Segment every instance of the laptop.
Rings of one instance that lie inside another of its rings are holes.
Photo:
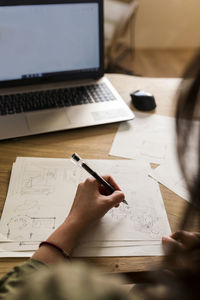
[[[133,119],[134,115],[104,74],[103,65],[104,61],[103,18],[103,0],[97,0],[76,0],[70,1],[60,0],[20,0],[3,0],[0,4],[0,140],[55,131],[116,122]]]

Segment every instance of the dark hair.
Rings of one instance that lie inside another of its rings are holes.
[[[195,231],[200,231],[200,155],[200,121],[200,107],[200,54],[199,51],[187,69],[177,93],[176,122],[177,144],[177,152],[181,170],[186,183],[189,194],[190,203],[186,208],[182,221],[180,225],[180,230],[186,229],[190,231],[194,231],[193,227],[195,224]],[[171,249],[171,252],[164,264],[167,268],[169,273],[166,274],[165,278],[165,282],[158,280],[160,284],[163,283],[169,292],[173,287],[173,296],[166,295],[166,299],[200,299],[200,238],[198,243],[196,243],[195,247],[184,250]],[[198,222],[194,222],[196,218]]]
[[[200,121],[200,52],[195,57],[192,62],[187,69],[183,77],[183,79],[179,89],[178,96],[176,112],[176,121],[177,143],[177,149],[180,166],[186,183],[189,194],[189,199],[192,205],[188,208],[183,219],[182,224],[180,229],[184,229],[184,228],[191,219],[191,215],[194,210],[199,214],[200,206],[200,128],[199,126],[200,122],[194,122],[196,121]]]
[[[177,93],[176,122],[177,144],[177,152],[180,165],[188,190],[190,203],[186,208],[182,221],[180,225],[180,230],[186,230],[193,231],[192,225],[196,215],[199,222],[200,216],[200,122],[195,122],[200,120],[200,53],[198,53],[186,71]],[[143,299],[153,300],[172,299],[177,300],[196,299],[200,299],[200,241],[196,243],[195,247],[185,250],[172,248],[168,256],[164,259],[161,270],[149,271],[149,276],[144,279],[149,283],[142,286],[142,293]],[[198,221],[195,231],[200,231],[200,224]],[[141,289],[139,287],[139,294]]]

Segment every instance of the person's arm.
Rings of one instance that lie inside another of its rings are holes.
[[[11,295],[15,295],[18,290],[25,285],[25,282],[27,278],[36,272],[44,269],[48,269],[48,266],[42,262],[37,260],[31,259],[29,259],[24,263],[18,266],[16,266],[12,269],[0,279],[0,299],[10,299]]]
[[[86,179],[85,183],[80,183],[78,187],[72,207],[70,212],[66,219],[61,226],[54,231],[47,240],[47,242],[53,243],[66,252],[70,255],[75,245],[77,240],[84,231],[93,223],[105,215],[111,208],[116,207],[125,199],[124,194],[120,191],[119,187],[113,179],[113,178],[107,175],[102,177],[111,184],[116,190],[115,192],[110,195],[107,195],[107,191],[105,189],[96,179],[90,178]],[[62,254],[55,248],[49,245],[44,245],[38,249],[33,256],[33,258],[39,260],[48,264],[56,263],[64,258]]]
[[[79,184],[72,207],[69,214],[63,224],[56,229],[48,238],[47,241],[55,244],[68,253],[71,254],[78,238],[92,223],[99,219],[108,212],[108,210],[115,206],[116,208],[124,199],[124,194],[120,191],[118,186],[110,176],[102,176],[117,190],[112,194],[107,196],[107,191],[94,179],[88,179],[83,183]],[[14,295],[20,287],[22,287],[28,276],[35,272],[48,267],[48,264],[55,264],[64,259],[63,255],[53,247],[44,245],[37,250],[31,259],[27,260],[24,264],[14,267],[13,269],[0,279],[0,299],[7,299],[9,295]]]

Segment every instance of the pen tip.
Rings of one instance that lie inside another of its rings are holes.
[[[125,203],[127,205],[129,204],[127,202],[124,198],[123,203]]]

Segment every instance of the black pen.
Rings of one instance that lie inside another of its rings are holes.
[[[112,193],[115,191],[115,188],[113,187],[105,180],[94,171],[81,159],[77,153],[74,153],[72,156],[73,161],[77,163],[77,164],[83,168],[91,175],[96,179],[103,185]],[[127,201],[124,199],[122,202],[128,205]]]

